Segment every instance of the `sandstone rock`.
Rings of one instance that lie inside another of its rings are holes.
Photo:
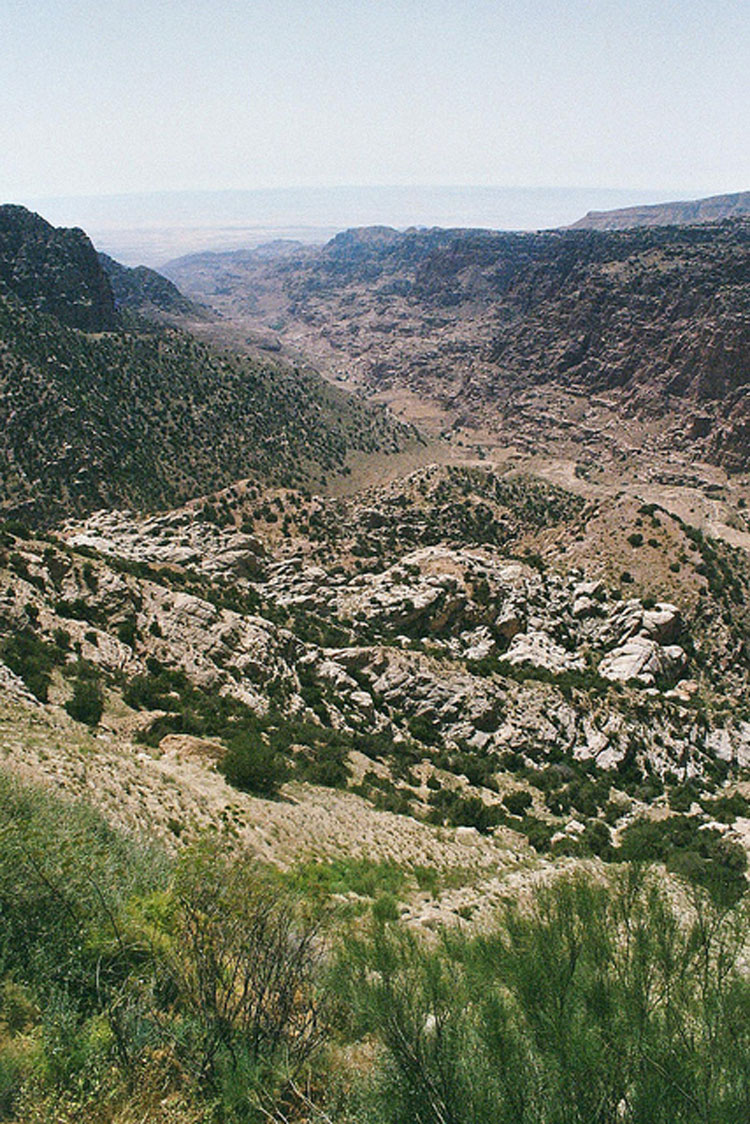
[[[683,649],[676,645],[663,647],[655,641],[639,635],[607,654],[602,660],[598,669],[601,676],[611,681],[626,682],[634,680],[651,687],[658,677],[664,674],[671,674],[684,665],[686,658]]]
[[[523,614],[519,605],[512,603],[506,603],[496,618],[494,624],[498,633],[508,640],[511,640],[524,629],[524,621]]]
[[[497,649],[497,644],[489,629],[485,626],[481,626],[470,633],[463,634],[460,639],[461,644],[464,645],[463,658],[469,661],[478,661],[493,655]]]
[[[532,631],[515,635],[505,656],[507,661],[515,666],[527,664],[550,671],[555,674],[573,670],[582,671],[586,665],[583,657],[574,655],[568,652],[544,632]]]
[[[171,734],[163,737],[159,743],[159,750],[164,756],[173,758],[177,760],[194,760],[206,765],[215,765],[225,754],[225,747],[217,742],[199,738],[194,736],[181,734]]]
[[[456,841],[465,845],[474,846],[478,844],[480,838],[478,830],[474,827],[466,826],[458,826],[455,833]]]

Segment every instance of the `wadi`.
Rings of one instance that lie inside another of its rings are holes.
[[[0,1120],[94,1124],[286,1122],[416,1124],[739,1124],[750,1117],[750,999],[747,859],[750,841],[750,226],[747,194],[586,216],[573,226],[538,232],[362,226],[312,245],[285,238],[244,250],[190,254],[155,269],[126,267],[96,249],[83,230],[57,227],[19,204],[0,208]]]

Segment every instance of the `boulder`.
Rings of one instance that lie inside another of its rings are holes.
[[[568,652],[546,633],[538,631],[530,631],[515,635],[505,656],[508,662],[515,666],[527,664],[558,674],[568,671],[582,671],[586,665],[583,657]]]
[[[665,674],[672,674],[685,664],[686,658],[683,649],[676,645],[663,647],[655,641],[639,634],[613,650],[604,657],[599,666],[599,674],[604,678],[614,682],[626,682],[634,680],[651,687],[658,677]]]

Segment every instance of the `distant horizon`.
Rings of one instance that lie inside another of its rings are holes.
[[[251,247],[279,237],[308,242],[323,242],[345,228],[385,224],[401,230],[412,226],[530,231],[566,227],[590,212],[700,198],[679,187],[671,190],[615,188],[461,185],[342,185],[330,187],[296,187],[130,192],[91,195],[21,196],[11,200],[38,212],[54,225],[82,227],[98,248],[128,265],[159,266],[186,253],[214,250],[219,252]]]

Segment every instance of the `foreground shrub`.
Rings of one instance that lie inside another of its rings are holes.
[[[336,975],[350,1017],[349,1034],[375,1037],[383,1049],[375,1078],[362,1092],[368,1120],[400,1124],[635,1124],[743,1124],[750,1116],[750,982],[743,958],[750,933],[746,909],[722,910],[702,895],[678,904],[653,880],[632,866],[613,884],[596,885],[584,877],[562,879],[535,892],[528,901],[508,905],[495,932],[477,939],[446,932],[437,945],[422,942],[396,924],[377,924],[342,955]]]
[[[198,1082],[219,1086],[241,1068],[244,1082],[266,1089],[278,1064],[287,1076],[296,1074],[320,1044],[324,1028],[316,980],[323,947],[319,923],[312,920],[294,897],[280,891],[278,880],[265,880],[255,865],[231,859],[214,846],[207,843],[188,852],[178,870],[174,888],[175,912],[171,931],[175,939],[167,962],[180,1016],[180,1051]]]
[[[218,846],[203,844],[187,851],[177,865],[158,847],[148,847],[109,826],[90,809],[13,782],[0,775],[0,1118],[42,1121],[125,1119],[254,1121],[263,1119],[318,1046],[325,1029],[317,983],[318,963],[324,947],[319,923],[311,920],[294,895],[248,862],[230,859]],[[158,1107],[174,1099],[194,1108],[173,1117]],[[114,1106],[130,1106],[119,1116]]]

